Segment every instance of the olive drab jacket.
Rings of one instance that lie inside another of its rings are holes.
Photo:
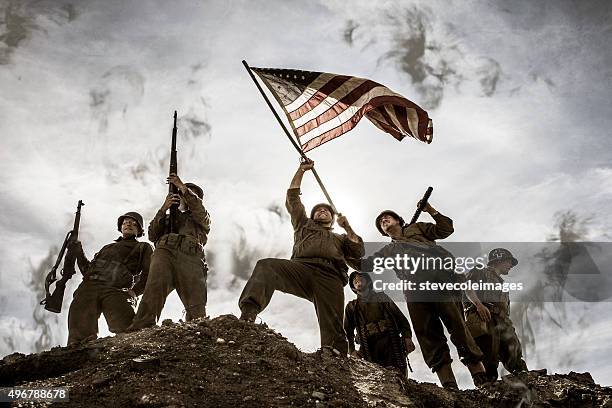
[[[452,219],[439,213],[433,216],[436,223],[422,222],[406,225],[402,229],[402,238],[392,240],[395,242],[422,243],[433,244],[435,240],[449,237],[454,231]]]
[[[361,258],[365,252],[363,241],[359,237],[359,242],[355,243],[348,238],[346,234],[339,234],[332,232],[332,228],[324,227],[307,216],[304,206],[300,201],[300,188],[292,188],[287,190],[286,207],[290,215],[294,231],[294,244],[291,259],[307,263],[330,263],[339,274],[345,284],[348,282],[346,258]]]
[[[111,286],[124,289],[132,289],[138,297],[143,293],[149,271],[150,261],[153,250],[150,244],[137,241],[135,237],[131,237],[126,239],[120,237],[114,242],[106,245],[96,253],[92,261],[88,260],[83,252],[77,253],[77,261],[79,268],[84,276],[84,280],[93,279],[106,282]]]
[[[509,292],[506,292],[494,290],[481,290],[477,291],[474,291],[479,300],[488,307],[491,313],[505,316],[509,316],[510,304]],[[488,266],[483,268],[474,268],[467,273],[465,279],[475,283],[482,281],[483,283],[504,284],[504,279],[496,273],[494,269]],[[470,301],[464,293],[463,298],[463,305],[465,310],[471,310],[475,311],[475,307]]]
[[[345,312],[344,327],[349,345],[349,352],[355,350],[355,330],[357,329],[357,342],[361,344],[366,340],[359,337],[363,334],[367,336],[386,332],[389,335],[394,332],[404,338],[412,338],[412,333],[410,325],[407,319],[394,302],[384,292],[375,292],[373,291],[366,297],[358,295],[358,298],[351,301],[346,305]]]
[[[207,241],[207,237],[210,230],[210,216],[199,197],[188,188],[185,194],[181,194],[189,209],[183,213],[179,211],[177,216],[178,234],[184,236],[193,238],[200,246],[204,246]],[[148,229],[148,235],[150,240],[156,243],[167,234],[166,227],[169,217],[165,212],[160,209],[151,222]]]

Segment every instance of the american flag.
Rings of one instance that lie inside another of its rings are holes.
[[[251,70],[260,77],[282,107],[304,152],[311,150],[353,129],[364,115],[376,126],[400,141],[407,135],[430,144],[433,137],[432,121],[424,110],[414,103],[377,82],[357,77],[326,73],[284,69],[256,68]]]

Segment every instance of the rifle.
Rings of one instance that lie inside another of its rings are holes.
[[[174,122],[172,132],[171,147],[170,160],[169,173],[170,175],[178,173],[177,156],[176,144],[177,132],[177,111],[174,111]],[[169,214],[169,222],[167,225],[167,233],[176,233],[176,221],[178,214],[178,205],[175,204],[170,207]],[[178,194],[178,188],[173,184],[169,182],[169,194]]]
[[[420,215],[427,204],[430,196],[434,188],[430,186],[426,191],[422,199],[409,224],[410,225],[416,223]]]
[[[85,204],[79,199],[73,227],[74,228],[67,233],[56,261],[50,272],[46,275],[45,286],[46,297],[40,303],[48,311],[56,313],[60,313],[61,311],[66,283],[76,272],[75,267],[76,257],[70,250],[66,256],[61,273],[61,279],[57,281],[57,270],[61,262],[68,247],[74,242],[78,240],[78,235],[81,213],[81,207]],[[49,288],[56,281],[54,292],[51,294]]]

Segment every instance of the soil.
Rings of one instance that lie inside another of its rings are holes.
[[[596,385],[589,373],[548,374],[544,371],[533,371],[517,376],[508,376],[482,389],[451,392],[432,384],[405,379],[398,371],[386,369],[359,359],[340,356],[336,351],[326,348],[313,353],[303,353],[281,335],[265,325],[242,322],[231,314],[211,319],[201,319],[185,323],[163,322],[162,326],[106,338],[71,347],[57,347],[49,351],[33,355],[12,354],[0,361],[0,386],[39,388],[66,387],[69,391],[69,402],[18,402],[12,406],[127,407],[304,407],[477,407],[612,407],[612,388]]]

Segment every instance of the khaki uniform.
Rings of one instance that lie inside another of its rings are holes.
[[[344,329],[346,333],[350,352],[355,351],[355,339],[360,346],[360,353],[367,360],[386,367],[393,366],[402,370],[406,369],[404,338],[411,338],[412,334],[408,320],[393,301],[386,294],[372,291],[365,296],[358,294],[358,298],[351,301],[345,306]]]
[[[498,376],[498,365],[500,361],[509,372],[514,373],[528,370],[522,355],[522,348],[509,314],[510,299],[509,294],[499,291],[475,291],[478,298],[491,311],[491,318],[490,322],[484,322],[479,316],[474,305],[469,300],[465,294],[463,302],[465,311],[466,323],[476,342],[484,354],[483,362],[489,379],[496,380]],[[499,283],[503,284],[504,280],[490,267],[484,268],[474,268],[466,275],[466,279],[475,282]]]
[[[205,261],[204,246],[207,241],[207,236],[210,230],[210,218],[200,199],[190,189],[182,196],[190,210],[183,212],[178,212],[177,223],[178,233],[167,234],[166,225],[170,217],[163,211],[159,210],[149,225],[148,233],[149,239],[155,243],[155,249],[152,256],[149,276],[142,299],[130,330],[154,326],[158,321],[168,295],[175,289],[185,308],[187,321],[207,316],[205,309],[207,298],[207,265]]]
[[[142,295],[150,267],[151,255],[153,251],[150,244],[138,241],[133,237],[127,239],[119,238],[113,243],[106,245],[96,254],[91,262],[87,260],[82,250],[76,254],[79,267],[84,276],[82,282],[74,293],[68,316],[68,345],[97,338],[99,317],[103,312],[110,331],[114,333],[123,333],[131,323],[134,317],[134,300],[126,291],[131,288],[137,296]]]
[[[482,360],[482,354],[465,325],[459,299],[454,292],[438,292],[430,294],[416,294],[407,290],[404,294],[413,328],[426,364],[435,372],[441,367],[452,362],[444,327],[449,331],[451,341],[455,346],[461,361],[466,365],[476,363]],[[445,238],[451,235],[454,231],[452,220],[438,212],[434,217],[435,223],[420,222],[402,227],[402,237],[395,240],[374,256],[394,256],[402,251],[397,244],[408,243],[419,244],[425,253],[435,252],[437,256],[453,256],[435,244],[435,240]],[[413,275],[404,275],[396,270],[399,279],[407,279],[417,283],[425,280],[442,282],[454,279],[453,275],[448,271],[428,271],[424,273],[417,272]]]
[[[264,310],[270,301],[275,290],[279,290],[308,300],[314,303],[319,325],[322,346],[331,346],[344,353],[348,350],[343,328],[344,296],[343,288],[348,281],[346,261],[346,257],[361,257],[364,253],[364,245],[362,241],[354,243],[344,234],[337,234],[307,217],[304,207],[299,197],[301,189],[295,188],[287,191],[286,207],[290,215],[294,231],[294,244],[291,260],[267,258],[258,261],[240,296],[239,304],[241,311],[254,310],[258,313]]]

